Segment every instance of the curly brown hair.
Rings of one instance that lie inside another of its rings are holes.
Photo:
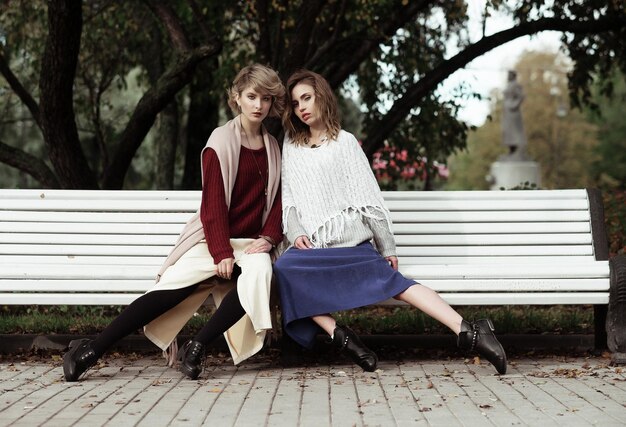
[[[239,109],[236,101],[243,91],[249,87],[260,94],[269,94],[272,98],[272,106],[267,116],[280,118],[285,108],[285,88],[278,74],[272,68],[256,63],[245,67],[239,71],[228,91],[228,104],[233,112],[238,115]]]

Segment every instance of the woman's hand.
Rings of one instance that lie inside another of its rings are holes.
[[[269,252],[272,248],[272,244],[266,240],[262,238],[258,238],[253,241],[244,251],[244,253],[248,254],[261,253],[265,253]]]
[[[217,276],[224,279],[229,279],[231,278],[235,261],[234,258],[225,258],[218,263],[216,268],[217,272]]]
[[[297,237],[294,242],[294,246],[298,249],[309,249],[313,247],[308,238],[306,235],[302,235],[298,237]]]
[[[387,256],[389,257],[385,257],[385,258],[389,263],[392,268],[397,271],[398,269],[398,258],[395,256]]]

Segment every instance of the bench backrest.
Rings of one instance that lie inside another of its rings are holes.
[[[101,191],[79,190],[0,190],[0,293],[7,303],[12,303],[2,291],[32,292],[70,289],[80,292],[143,292],[152,285],[155,275],[186,221],[199,207],[200,191]],[[404,273],[412,277],[426,278],[434,288],[445,285],[445,281],[476,276],[508,277],[512,265],[540,265],[542,278],[558,275],[565,263],[572,268],[569,274],[578,275],[577,270],[588,272],[595,261],[605,257],[594,245],[593,201],[586,190],[480,192],[385,192],[384,196],[391,211],[401,265]],[[120,295],[119,302],[133,300]],[[602,276],[608,270],[602,265]],[[118,301],[111,297],[107,303]]]
[[[485,263],[494,264],[552,262],[556,261],[576,263],[606,259],[605,249],[596,250],[592,233],[593,223],[591,214],[593,205],[587,190],[521,191],[385,192],[385,198],[392,214],[399,256],[408,264],[454,264]]]

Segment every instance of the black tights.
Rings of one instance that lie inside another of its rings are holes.
[[[135,300],[95,338],[91,345],[98,357],[102,356],[111,346],[124,337],[144,326],[181,302],[191,295],[198,286],[197,284],[181,289],[154,291],[145,294]],[[206,345],[223,333],[243,317],[245,311],[241,305],[236,288],[229,291],[211,318],[194,339]]]

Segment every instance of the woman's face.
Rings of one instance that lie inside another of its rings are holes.
[[[259,123],[266,118],[272,105],[272,95],[259,93],[250,86],[242,91],[238,96],[237,103],[241,108],[241,112],[250,122]]]
[[[299,83],[294,86],[291,92],[292,106],[294,112],[299,119],[310,127],[316,124],[319,120],[319,118],[315,106],[315,92],[312,85],[305,83]]]

